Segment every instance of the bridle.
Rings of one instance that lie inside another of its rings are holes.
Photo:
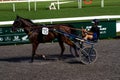
[[[16,26],[19,28],[22,26],[22,21],[21,23],[20,19],[18,19],[14,21],[19,23],[20,24]]]

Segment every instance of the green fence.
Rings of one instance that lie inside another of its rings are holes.
[[[12,44],[16,44],[29,43],[29,40],[27,35],[25,34],[23,29],[19,29],[15,32],[14,33],[11,29],[11,27],[0,27],[0,45],[5,45]]]
[[[0,45],[5,45],[14,44],[18,44],[29,43],[29,40],[27,35],[25,34],[23,29],[19,29],[15,32],[12,32],[11,27],[0,27]],[[114,20],[110,21],[101,21],[99,25],[97,26],[100,27],[100,38],[112,38],[116,36],[116,21],[112,21]],[[74,23],[68,23],[71,25],[76,28],[80,28],[83,27],[88,30],[92,27],[92,23],[90,22],[78,22]],[[79,34],[80,34],[80,31],[76,32]]]

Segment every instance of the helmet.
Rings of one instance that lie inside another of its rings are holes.
[[[94,19],[93,21],[92,19],[92,23],[99,23],[99,20],[98,19]]]

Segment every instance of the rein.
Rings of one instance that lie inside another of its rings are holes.
[[[82,29],[76,28],[71,28],[69,29],[75,30],[82,31]]]
[[[55,31],[57,30],[53,27],[49,26],[50,27],[46,26],[39,26],[37,27],[31,27],[32,30],[27,34],[30,35],[31,35],[35,29],[39,29],[41,31],[43,30],[41,29],[45,27],[49,29],[49,31],[52,31],[60,33],[58,32],[60,31]],[[75,30],[82,31],[82,29],[76,28],[71,28],[70,26],[70,29]]]
[[[31,31],[28,33],[29,37],[33,32],[34,31]]]

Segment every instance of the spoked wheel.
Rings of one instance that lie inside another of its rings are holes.
[[[80,59],[82,63],[86,64],[90,64],[96,61],[97,57],[97,53],[95,49],[90,47],[86,47],[81,50]]]

